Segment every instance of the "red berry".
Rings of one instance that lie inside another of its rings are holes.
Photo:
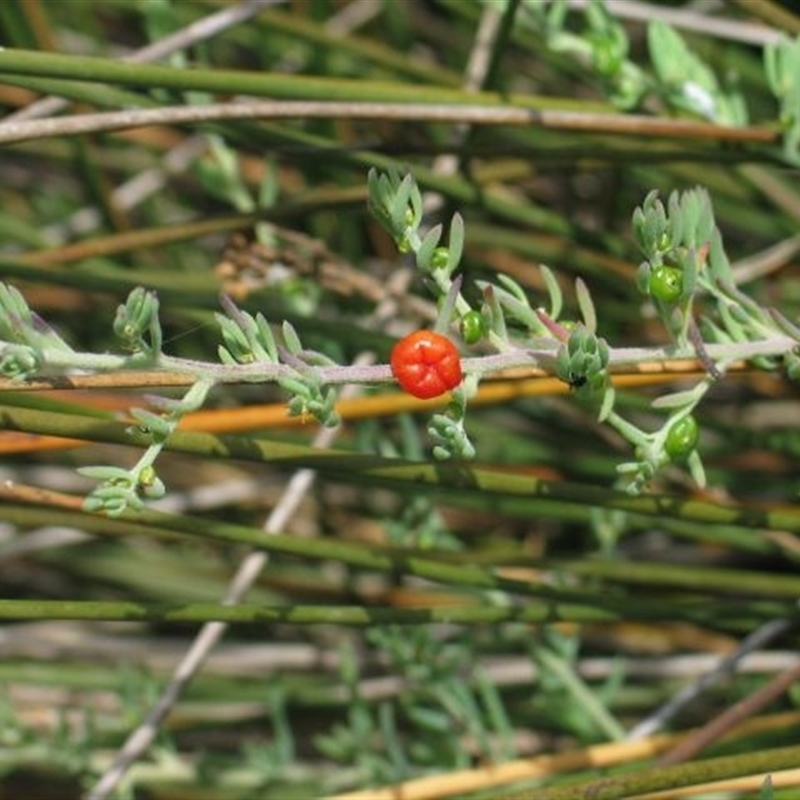
[[[400,340],[393,348],[390,361],[393,374],[402,388],[410,394],[418,398],[427,399],[437,397],[459,385],[462,380],[462,374],[460,356],[456,347],[447,337],[432,331],[421,330],[413,333]]]

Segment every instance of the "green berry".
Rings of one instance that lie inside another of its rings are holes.
[[[466,344],[473,345],[483,339],[487,332],[487,327],[486,320],[480,312],[475,310],[470,310],[461,318],[460,325],[461,336]]]
[[[674,462],[682,462],[686,460],[696,447],[699,439],[699,428],[694,416],[688,415],[675,421],[668,431],[665,444],[665,450],[670,460]]]
[[[663,265],[655,267],[649,274],[648,288],[650,295],[661,301],[668,303],[676,303],[680,298],[683,292],[683,274],[680,268]]]

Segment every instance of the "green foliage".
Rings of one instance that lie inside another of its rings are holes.
[[[476,453],[475,447],[470,440],[464,427],[467,404],[467,392],[462,387],[455,391],[445,413],[433,415],[428,425],[428,433],[433,443],[432,453],[438,460],[446,460],[452,457],[471,459],[475,457]]]
[[[687,44],[683,38],[673,27],[656,18],[647,25],[647,39],[652,71],[650,75],[630,58],[630,44],[626,28],[612,16],[602,2],[590,2],[583,13],[583,30],[577,35],[567,28],[566,3],[552,2],[546,14],[543,9],[545,4],[530,0],[529,5],[549,48],[555,52],[577,56],[598,79],[600,87],[609,101],[620,109],[631,110],[644,106],[649,98],[659,98],[670,110],[689,113],[725,125],[746,125],[749,119],[743,95],[732,86],[723,86],[714,71]],[[776,65],[781,57],[772,59]]]
[[[724,91],[712,69],[690,50],[680,35],[665,22],[655,21],[648,25],[648,42],[651,61],[662,97],[671,107],[689,112],[724,125],[747,125],[747,113],[741,93],[733,91]]]
[[[703,189],[694,189],[682,193],[674,192],[670,195],[667,210],[658,198],[657,192],[651,192],[633,215],[633,232],[646,259],[640,266],[637,280],[640,291],[652,297],[663,322],[679,346],[688,346],[692,313],[692,300],[707,256],[709,245],[716,231],[710,199]],[[718,281],[721,276],[718,269],[715,277]]]
[[[581,395],[592,397],[603,394],[609,387],[609,378],[607,370],[610,353],[606,341],[598,338],[585,327],[581,325],[574,329],[566,342],[559,347],[556,362],[556,371],[559,378]]]
[[[576,300],[584,322],[569,330],[541,309],[532,307],[525,291],[509,276],[499,276],[497,283],[478,282],[485,302],[480,310],[471,307],[462,294],[462,277],[454,274],[464,250],[464,222],[458,213],[452,218],[449,248],[440,247],[441,226],[422,236],[422,195],[412,173],[369,171],[370,209],[391,234],[400,252],[413,251],[419,270],[430,276],[440,307],[436,328],[443,331],[457,318],[467,345],[476,343],[491,324],[489,343],[501,353],[518,351],[530,345],[511,336],[506,318],[526,328],[526,335],[544,347],[539,356],[527,350],[530,364],[551,363],[557,376],[597,411],[599,421],[608,421],[635,447],[639,460],[619,466],[620,473],[635,476],[627,488],[635,493],[644,489],[666,462],[684,462],[701,485],[706,479],[696,448],[697,433],[693,432],[691,445],[677,446],[675,430],[648,435],[614,412],[615,396],[609,371],[615,356],[605,340],[597,335],[598,317],[589,289],[580,278],[575,283]],[[699,333],[693,307],[695,295],[704,291],[716,300],[717,315],[701,321],[716,342],[733,345],[777,337],[776,352],[756,354],[759,365],[770,370],[786,357],[791,368],[798,339],[791,326],[737,289],[716,225],[708,193],[699,188],[671,194],[666,207],[653,191],[633,213],[633,234],[646,259],[640,266],[637,280],[640,291],[651,298],[677,349],[694,351],[714,380],[720,378],[728,361],[739,354],[734,349],[723,361],[713,362]],[[267,363],[268,377],[292,395],[287,405],[290,416],[312,416],[326,426],[337,426],[336,391],[324,383],[336,379],[337,363],[323,353],[305,348],[294,326],[285,320],[281,327],[282,344],[278,344],[264,315],[242,311],[227,297],[221,299],[227,315],[216,314],[224,344],[219,346],[220,360],[232,370]],[[139,468],[152,469],[152,456],[164,446],[184,413],[196,409],[215,380],[204,377],[199,364],[185,364],[200,380],[181,402],[159,401],[167,416],[139,409],[131,413],[153,442],[149,456],[124,479],[114,469],[106,474],[91,473],[105,481],[100,492],[89,501],[92,509],[118,514],[129,507],[142,508],[137,496],[160,496],[164,484],[140,480]],[[474,359],[446,412],[433,415],[428,428],[435,459],[472,459],[477,452],[465,429],[468,399],[476,393],[483,372],[480,359]],[[139,287],[118,310],[113,328],[133,357],[166,364],[160,351],[162,339],[156,294]],[[4,286],[3,300],[9,312],[6,335],[27,344],[6,343],[6,369],[16,378],[44,365],[46,337],[37,332],[31,314],[19,292]],[[696,391],[672,396],[668,403],[688,426],[692,410],[712,383],[705,380]],[[561,291],[550,269],[540,268],[553,314],[561,313],[563,302]],[[56,350],[65,349],[56,336]],[[329,370],[324,380],[320,368]]]
[[[216,313],[215,318],[220,328],[224,344],[218,347],[218,355],[224,364],[247,364],[259,361],[277,363],[279,359],[277,346],[269,325],[263,314],[259,312],[254,316],[238,308],[229,297],[223,296],[221,302],[227,316]]]
[[[579,35],[569,32],[566,27],[566,2],[553,2],[547,15],[541,15],[539,22],[546,36],[548,45],[554,52],[576,55],[584,61],[598,77],[601,87],[612,103],[622,109],[633,109],[641,103],[649,87],[649,82],[644,72],[628,57],[630,46],[626,30],[607,10],[603,3],[590,3],[586,9],[584,18],[585,30]],[[531,1],[530,6],[536,5]]]
[[[130,294],[125,303],[118,307],[114,322],[114,332],[122,341],[124,349],[135,355],[141,355],[151,359],[161,353],[162,337],[158,315],[159,303],[155,292],[145,290],[143,287],[136,287]],[[149,340],[144,337],[149,334]]]
[[[44,364],[44,348],[56,351],[61,354],[69,354],[71,349],[55,331],[31,311],[21,293],[13,286],[0,283],[0,375],[15,380],[23,380],[31,377],[41,370]]]
[[[685,729],[771,677],[742,672],[716,690],[711,674],[670,673],[723,646],[747,653],[754,629],[796,619],[797,442],[790,384],[800,376],[800,293],[795,279],[800,49],[786,34],[769,45],[743,6],[707,17],[696,7],[673,29],[658,3],[645,23],[598,2],[315,2],[304,9],[164,0],[104,7],[77,0],[68,4],[0,3],[3,139],[8,155],[0,207],[0,399],[4,453],[0,525],[2,649],[0,668],[0,794],[20,795],[19,775],[63,773],[90,795],[134,730],[135,763],[109,796],[311,797],[435,777],[486,781],[506,759],[575,752],[581,745],[622,739],[643,724]],[[762,775],[798,760],[745,731],[727,765],[710,757],[663,771],[656,787],[648,763],[536,777],[531,796],[667,790],[699,780],[693,768]],[[423,412],[396,391],[387,360],[394,339],[433,328],[460,348],[463,382],[440,406]],[[272,114],[175,123],[175,107],[201,112],[218,100],[233,113],[254,97],[268,98]],[[75,137],[73,125],[105,109],[125,113],[134,129]],[[181,43],[149,65],[125,49],[148,37]],[[701,703],[673,711],[687,679],[705,688]],[[54,94],[57,102],[38,123],[26,98]],[[156,110],[164,123],[139,132],[132,113]],[[513,795],[519,784],[472,786],[486,798]],[[157,699],[170,715],[138,729]],[[349,384],[368,396],[338,405],[340,388]],[[203,648],[231,627],[211,659]],[[161,695],[176,663],[180,680]],[[761,797],[781,796],[765,780]]]
[[[800,36],[792,40],[783,35],[777,43],[767,45],[764,50],[764,64],[768,86],[780,104],[780,121],[784,130],[784,154],[793,164],[798,164],[798,147],[800,147]]]

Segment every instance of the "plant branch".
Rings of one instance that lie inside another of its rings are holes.
[[[311,118],[422,121],[485,125],[506,125],[601,133],[618,133],[641,136],[661,136],[770,144],[779,141],[779,132],[759,127],[727,127],[685,120],[673,120],[637,115],[603,114],[476,104],[429,104],[409,102],[319,101],[253,101],[187,106],[174,106],[72,115],[68,117],[4,122],[0,126],[0,145],[49,137],[112,131],[154,125],[174,125],[226,120],[261,119],[306,119]]]
[[[50,370],[85,370],[114,374],[111,383],[99,380],[99,385],[141,385],[141,367],[154,367],[165,372],[162,385],[183,385],[188,381],[179,376],[204,376],[219,384],[267,382],[295,374],[296,370],[290,365],[261,361],[256,363],[230,365],[159,355],[154,362],[144,357],[74,352],[46,349],[43,353],[44,362]],[[548,367],[552,364],[558,343],[544,338],[530,347],[517,347],[500,353],[462,359],[463,374],[487,375],[513,369]],[[787,335],[777,334],[757,341],[704,345],[709,357],[716,360],[745,360],[758,356],[780,356],[794,349],[799,344]],[[627,367],[647,362],[656,369],[683,362],[697,363],[694,348],[653,347],[649,348],[610,348],[609,363],[611,367]],[[315,373],[323,385],[388,383],[394,381],[388,364],[354,365],[315,367]],[[41,382],[33,381],[33,387],[44,388],[61,387],[74,379],[46,378]],[[29,389],[27,383],[11,381],[0,383],[0,391]],[[148,385],[155,385],[159,381],[157,372],[146,372]],[[121,372],[132,370],[132,382],[126,384]],[[81,385],[81,376],[75,376],[76,387]]]

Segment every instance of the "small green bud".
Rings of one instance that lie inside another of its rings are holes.
[[[448,266],[450,257],[449,249],[446,247],[437,247],[432,254],[430,264],[432,269],[444,269]]]
[[[11,379],[24,379],[38,371],[41,366],[41,357],[31,346],[23,345],[8,344],[0,349],[0,376]]]
[[[592,333],[584,326],[580,325],[571,334],[568,341],[560,347],[556,355],[556,375],[575,390],[585,390],[587,395],[601,394],[608,388],[607,368],[610,353],[606,341]]]
[[[138,492],[143,496],[149,499],[157,499],[163,497],[166,491],[165,485],[158,476],[153,466],[150,465],[143,468],[139,473],[136,487]]]
[[[595,69],[602,75],[609,77],[615,75],[621,68],[623,61],[623,54],[619,44],[605,37],[594,41],[592,49],[592,62]]]
[[[784,363],[789,379],[795,381],[800,380],[800,352],[799,354],[796,349],[784,355]]]
[[[405,233],[396,240],[396,245],[400,253],[403,254],[409,253],[412,249],[409,237]]]

